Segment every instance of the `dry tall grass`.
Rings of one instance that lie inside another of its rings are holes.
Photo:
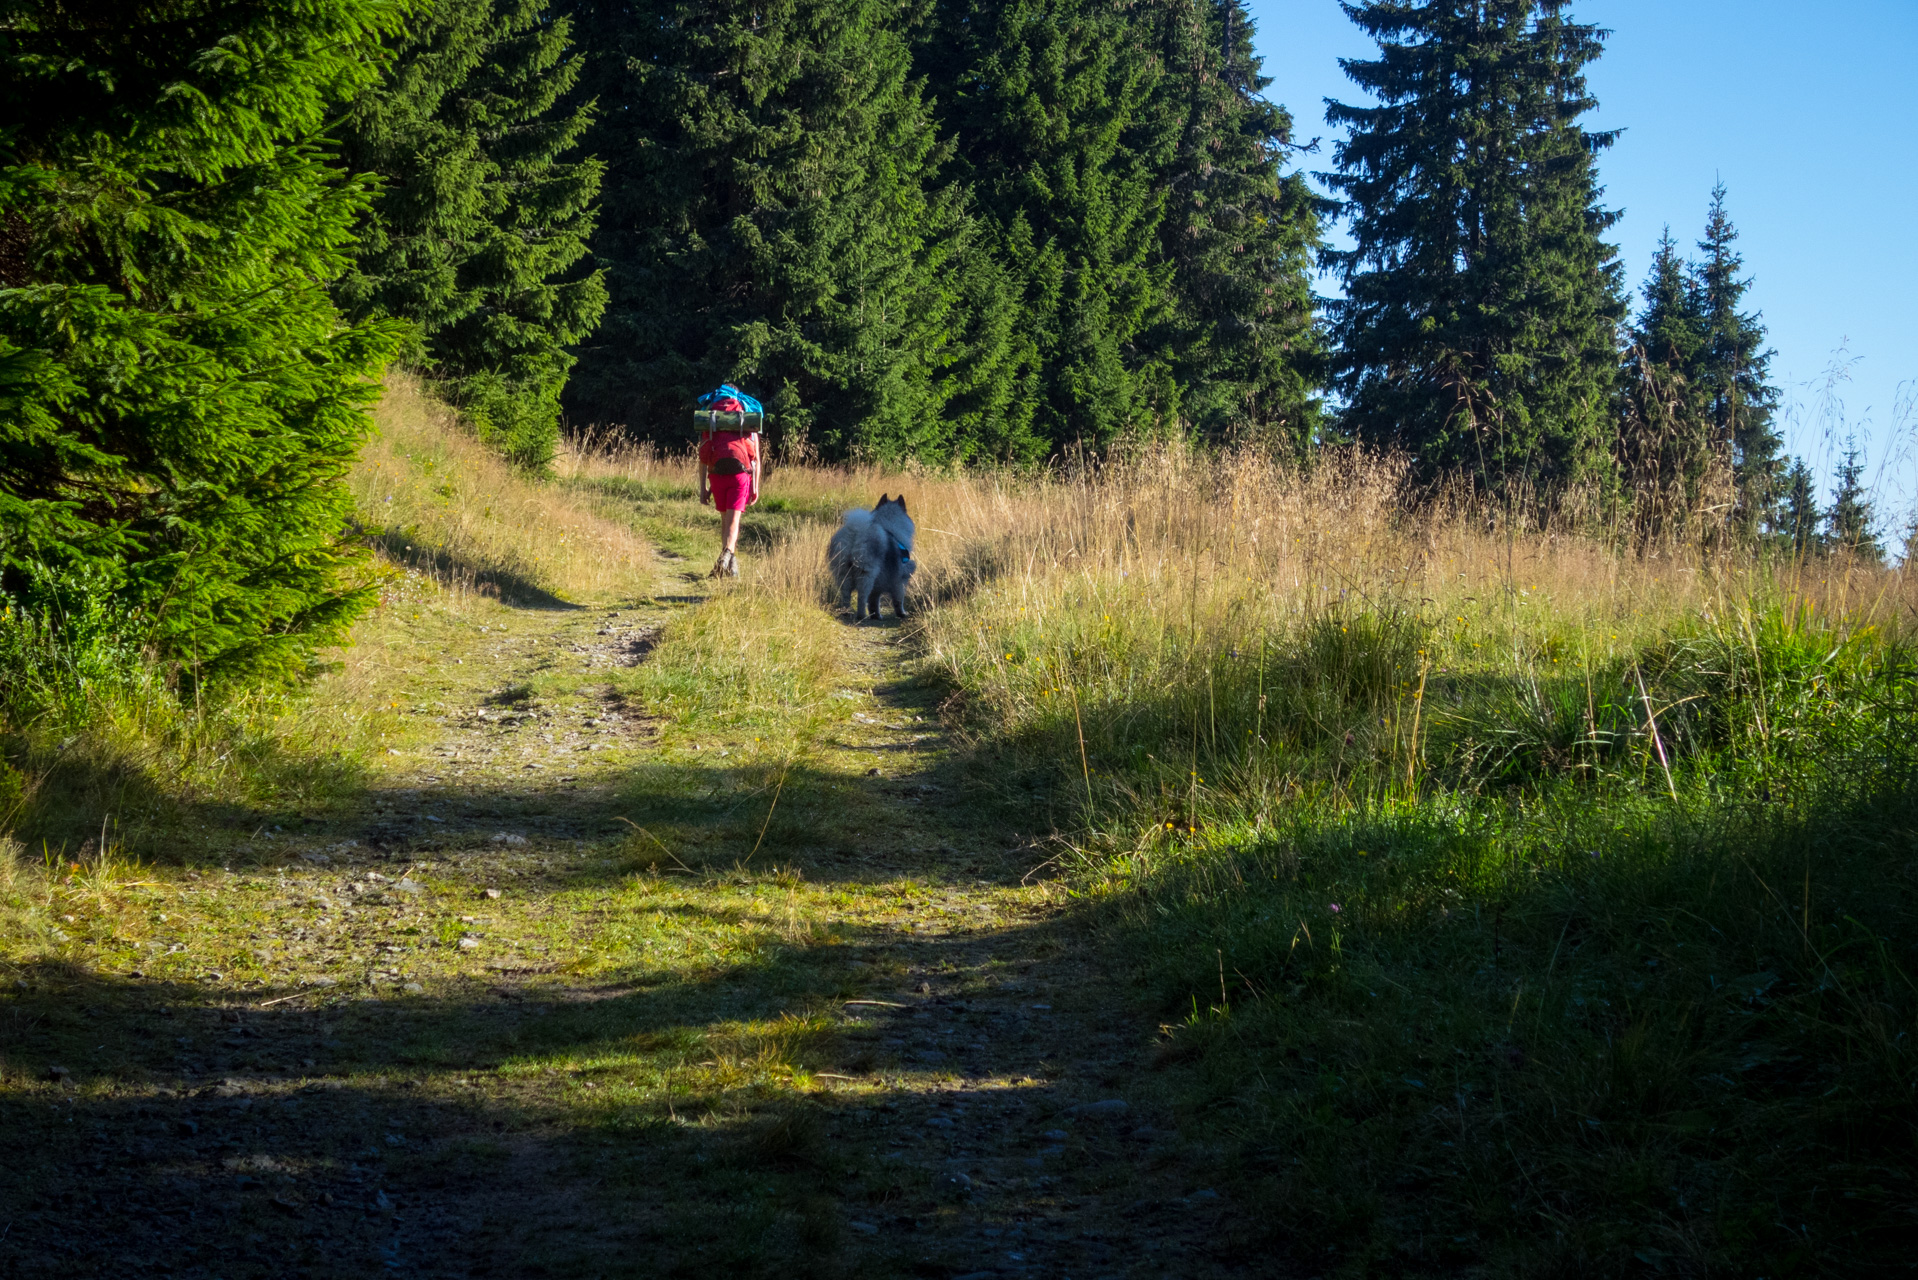
[[[1082,685],[1116,679],[1122,653],[1129,680],[1162,687],[1166,664],[1279,640],[1328,615],[1359,610],[1399,611],[1417,620],[1431,666],[1504,667],[1512,674],[1624,654],[1683,619],[1725,618],[1761,600],[1801,602],[1844,626],[1898,626],[1918,608],[1918,592],[1906,574],[1839,559],[1788,560],[1728,548],[1678,544],[1645,550],[1628,529],[1540,530],[1462,502],[1410,505],[1403,462],[1355,450],[1330,451],[1304,469],[1250,454],[1218,458],[1172,449],[1157,449],[1094,466],[1039,475],[784,467],[767,478],[766,494],[821,515],[904,492],[918,525],[916,599],[931,606],[921,624],[926,650],[957,680],[1016,699],[1059,687],[1095,651],[1103,674],[1077,670]],[[794,525],[776,551],[754,563],[745,592],[809,612],[819,598],[829,520]],[[576,456],[566,465],[581,473],[616,474],[659,485],[690,474],[689,465],[646,449]],[[1013,665],[990,680],[978,679],[977,663]]]
[[[940,596],[968,598],[982,588],[1016,599],[1013,609],[1046,610],[1089,590],[1131,622],[1148,615],[1178,628],[1267,612],[1308,613],[1359,599],[1441,606],[1469,616],[1518,608],[1521,616],[1637,630],[1686,610],[1704,610],[1761,581],[1849,615],[1886,620],[1918,600],[1902,575],[1843,561],[1778,562],[1743,552],[1675,545],[1644,553],[1608,530],[1541,530],[1503,525],[1496,510],[1475,510],[1457,503],[1409,507],[1403,462],[1355,450],[1330,451],[1308,470],[1252,455],[1212,458],[1158,449],[1134,458],[1029,483],[986,477],[922,481],[923,578]]]
[[[1783,560],[1746,550],[1676,545],[1645,552],[1623,530],[1542,530],[1502,524],[1497,513],[1459,503],[1409,506],[1402,463],[1359,451],[1332,451],[1304,470],[1249,454],[1215,459],[1164,448],[1074,472],[1026,480],[995,476],[914,477],[906,486],[921,527],[919,593],[949,606],[931,611],[923,625],[928,655],[993,709],[1001,727],[1027,719],[1043,703],[1064,697],[1124,704],[1202,678],[1213,656],[1297,643],[1309,629],[1365,614],[1399,619],[1415,642],[1402,675],[1408,703],[1419,671],[1493,674],[1523,682],[1622,659],[1677,626],[1726,624],[1759,608],[1804,606],[1833,626],[1899,628],[1918,608],[1918,592],[1906,574],[1838,559]]]
[[[576,601],[611,599],[632,590],[636,565],[650,564],[651,548],[629,527],[585,508],[557,487],[511,467],[458,425],[456,412],[427,394],[414,377],[394,372],[375,415],[376,428],[350,478],[361,521],[392,561],[422,570],[451,590],[510,597],[546,593]]]
[[[1761,585],[1860,621],[1885,621],[1911,613],[1918,596],[1905,574],[1838,558],[1794,561],[1690,542],[1642,548],[1629,528],[1539,528],[1463,502],[1410,503],[1404,461],[1356,450],[1330,450],[1305,469],[1252,453],[1221,457],[1159,448],[1092,466],[1040,474],[808,467],[775,468],[766,482],[766,495],[816,513],[875,502],[882,493],[905,493],[919,528],[917,591],[920,598],[967,605],[929,621],[934,645],[1010,611],[1033,617],[1096,597],[1129,626],[1151,619],[1176,630],[1273,621],[1358,601],[1421,603],[1460,616],[1600,627],[1621,641],[1687,612],[1705,612]],[[558,465],[566,475],[617,476],[652,485],[690,484],[691,460],[646,448],[573,450]],[[814,597],[824,550],[810,573],[785,570],[754,587],[796,601]]]

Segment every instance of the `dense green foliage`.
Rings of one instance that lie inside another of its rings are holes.
[[[939,456],[976,449],[999,433],[1005,398],[980,385],[1004,361],[1006,294],[992,261],[978,251],[962,194],[933,181],[940,144],[891,7],[869,0],[783,0],[770,6],[738,3],[574,4],[579,38],[593,56],[583,88],[601,104],[592,144],[610,164],[594,253],[606,271],[612,302],[568,395],[575,417],[684,436],[691,399],[723,379],[746,385],[766,402],[790,448]]]
[[[1018,397],[1031,405],[1034,432],[1043,441],[1100,443],[1150,425],[1174,395],[1164,360],[1128,349],[1164,300],[1171,266],[1155,252],[1164,199],[1152,163],[1163,146],[1144,117],[1151,103],[1155,79],[1144,49],[1122,12],[1071,0],[1018,0],[1012,4],[960,3],[937,12],[926,36],[927,66],[957,147],[952,172],[972,191],[994,226],[999,249],[1018,285],[1017,332],[1029,366]]]
[[[1704,239],[1698,244],[1703,256],[1692,272],[1704,338],[1696,379],[1715,438],[1726,442],[1731,452],[1735,490],[1735,516],[1747,536],[1775,524],[1785,465],[1781,455],[1782,441],[1772,425],[1777,393],[1768,380],[1771,352],[1764,346],[1765,331],[1758,315],[1739,310],[1751,281],[1739,277],[1743,259],[1731,247],[1737,236],[1726,209],[1726,190],[1722,183],[1713,190]]]
[[[1486,489],[1558,488],[1602,472],[1611,441],[1617,319],[1623,314],[1613,249],[1600,238],[1616,217],[1599,206],[1594,157],[1614,139],[1577,123],[1595,104],[1586,92],[1583,68],[1599,55],[1603,32],[1565,17],[1563,0],[1367,0],[1346,10],[1380,45],[1376,60],[1346,60],[1347,74],[1379,100],[1375,107],[1332,104],[1327,118],[1350,127],[1326,180],[1344,197],[1354,247],[1325,255],[1342,276],[1347,296],[1334,306],[1335,374],[1348,403],[1343,421],[1354,437],[1411,451],[1429,474],[1460,471]]]
[[[1214,3],[1185,0],[1162,7],[1158,54],[1167,70],[1149,110],[1178,133],[1158,180],[1167,193],[1160,229],[1160,253],[1172,266],[1168,307],[1143,339],[1145,348],[1164,352],[1180,397],[1177,412],[1207,438],[1242,438],[1296,450],[1313,443],[1318,425],[1317,389],[1323,375],[1320,338],[1309,287],[1308,261],[1317,243],[1316,202],[1300,173],[1282,174],[1281,163],[1292,143],[1290,113],[1261,96],[1271,85],[1252,49],[1253,26],[1239,0]]]
[[[1826,513],[1828,545],[1876,564],[1884,558],[1884,548],[1875,531],[1876,516],[1864,478],[1864,466],[1857,440],[1848,440],[1845,454],[1838,467],[1831,507]]]
[[[1641,533],[1651,537],[1686,534],[1693,515],[1712,505],[1712,486],[1727,481],[1728,453],[1711,429],[1708,394],[1699,377],[1709,342],[1698,296],[1668,229],[1659,242],[1644,289],[1644,310],[1630,333],[1622,372],[1623,400],[1617,450],[1622,476],[1634,496],[1634,511]]]
[[[1779,520],[1780,535],[1796,553],[1815,550],[1821,543],[1821,526],[1825,516],[1818,503],[1815,478],[1803,459],[1794,459],[1784,478]]]
[[[1022,458],[1188,422],[1214,434],[1266,431],[1301,439],[1313,419],[1316,348],[1306,273],[1317,224],[1300,179],[1281,175],[1290,121],[1264,99],[1248,21],[1238,0],[1110,8],[1074,0],[936,4],[908,13],[866,0],[791,0],[771,7],[717,3],[612,4],[581,0],[571,6],[592,62],[582,88],[601,108],[590,143],[611,165],[594,253],[607,272],[612,302],[567,397],[575,417],[675,437],[690,396],[724,378],[759,392],[788,448],[836,456]]]
[[[554,105],[575,86],[581,67],[566,18],[549,19],[543,0],[431,0],[412,17],[388,76],[356,100],[340,131],[349,168],[384,179],[361,229],[355,267],[334,286],[349,315],[401,317],[415,325],[410,358],[435,376],[483,437],[513,459],[536,466],[550,458],[558,433],[559,395],[574,360],[567,348],[590,334],[605,305],[599,274],[576,271],[592,228],[603,164],[573,156],[591,115],[591,104]]]
[[[325,288],[344,268],[367,196],[363,184],[345,179],[316,139],[329,110],[373,80],[381,36],[393,30],[400,11],[390,0],[319,0],[299,6],[231,6],[185,0],[103,4],[10,5],[3,36],[5,165],[0,181],[0,585],[38,609],[89,609],[94,598],[112,601],[127,637],[184,666],[188,678],[290,671],[352,616],[364,597],[343,574],[352,557],[340,540],[349,510],[341,479],[367,429],[363,410],[392,335],[380,324],[343,325]]]

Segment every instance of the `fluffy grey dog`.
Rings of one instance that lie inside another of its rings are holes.
[[[909,617],[906,586],[917,565],[911,557],[915,528],[902,495],[894,500],[883,495],[873,510],[848,510],[829,543],[829,568],[835,589],[834,604],[837,608],[852,592],[856,620],[879,616],[879,597],[890,596],[896,617]]]

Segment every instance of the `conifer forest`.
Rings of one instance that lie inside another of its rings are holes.
[[[1322,106],[1267,75],[1246,0],[0,0],[0,1136],[0,1273],[24,1276],[990,1276],[1889,1275],[1908,1269],[1918,1183],[1918,535],[1872,486],[1854,433],[1829,480],[1805,457],[1738,231],[1740,190],[1718,182],[1628,279],[1589,77],[1613,34],[1572,0],[1342,0],[1368,52],[1341,62],[1350,92]],[[763,478],[711,574],[716,522],[690,413],[723,383],[764,403]],[[885,525],[895,595],[868,621],[827,568],[842,514],[899,493],[918,524]]]
[[[369,374],[394,360],[424,373],[506,457],[535,468],[550,461],[562,425],[676,443],[693,397],[728,379],[763,396],[774,448],[795,459],[1028,464],[1143,437],[1258,446],[1303,455],[1341,440],[1404,451],[1424,477],[1550,504],[1574,493],[1658,527],[1728,505],[1743,535],[1877,548],[1858,521],[1829,525],[1781,455],[1762,319],[1751,312],[1726,191],[1713,191],[1694,257],[1671,242],[1635,300],[1609,246],[1596,166],[1612,136],[1585,129],[1584,71],[1605,35],[1557,3],[1359,4],[1351,12],[1382,53],[1347,70],[1378,106],[1332,106],[1348,129],[1317,197],[1238,3],[873,4],[819,0],[764,5],[344,0],[298,7],[182,3],[20,3],[8,23],[5,566],[9,591],[75,574],[138,609],[156,606],[154,641],[204,674],[272,669],[353,614],[352,595],[334,589],[342,464],[358,445]],[[1321,258],[1344,288],[1336,300],[1313,297]],[[1325,249],[1329,219],[1348,220],[1351,247]]]

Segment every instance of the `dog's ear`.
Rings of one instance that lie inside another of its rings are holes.
[[[902,514],[909,514],[906,509],[906,501],[903,494],[895,501],[900,509]]]
[[[875,505],[874,510],[876,511],[887,504],[888,498],[886,494],[882,493],[881,497]]]

